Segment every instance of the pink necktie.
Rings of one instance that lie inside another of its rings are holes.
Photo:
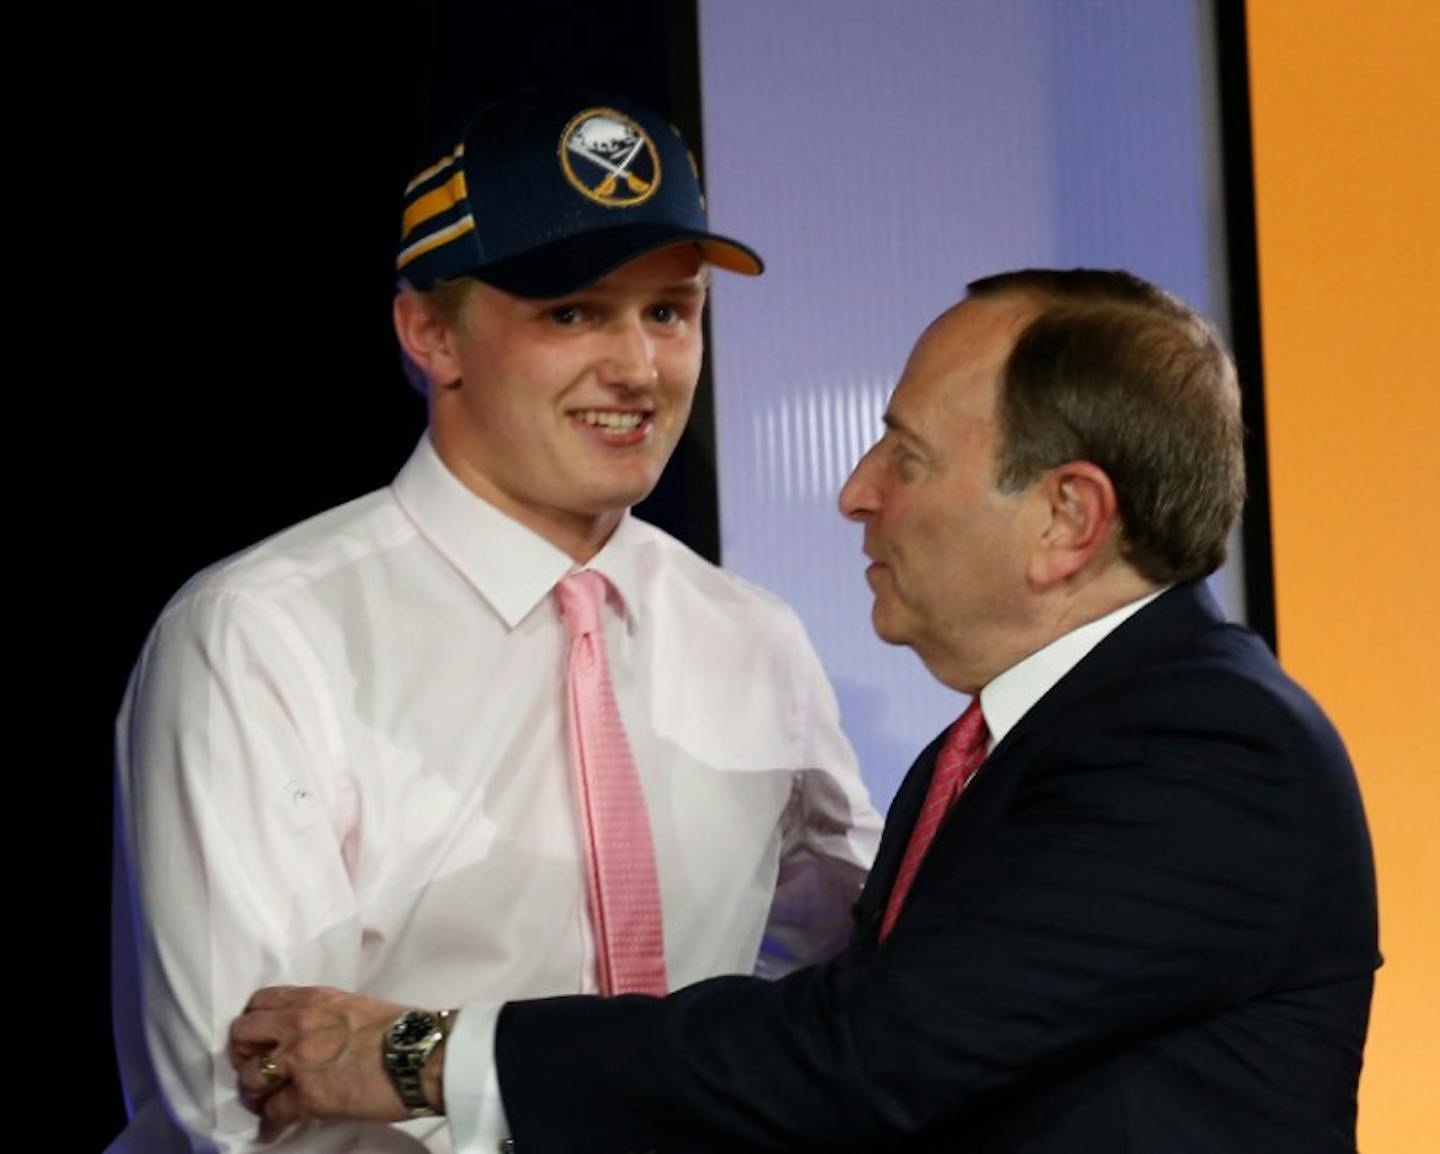
[[[949,809],[977,771],[985,757],[987,730],[977,694],[954,724],[938,755],[922,809],[913,830],[888,900],[882,921],[879,935],[881,942],[889,935],[907,896],[922,861]]]
[[[555,588],[569,640],[568,671],[569,734],[581,825],[587,849],[587,895],[596,944],[599,985],[602,994],[641,993],[663,995],[667,989],[659,889],[645,799],[616,704],[606,661],[601,613],[607,591],[607,580],[596,571],[584,570],[568,575]]]

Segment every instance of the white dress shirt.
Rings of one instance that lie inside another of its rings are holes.
[[[569,557],[463,488],[424,439],[393,485],[305,522],[201,573],[163,611],[135,669],[119,720],[115,975],[117,1053],[133,1118],[114,1151],[251,1150],[257,1121],[242,1108],[224,1051],[227,1026],[258,985],[326,983],[428,1008],[595,990],[594,956],[571,793],[564,711],[565,632],[551,589],[574,565]],[[840,947],[880,828],[839,725],[835,699],[798,618],[778,599],[711,565],[659,530],[627,516],[590,566],[606,575],[618,595],[607,604],[606,643],[615,690],[651,813],[671,984],[755,969],[773,973],[822,957]],[[349,1123],[301,1131],[270,1150],[450,1151],[445,1119],[423,1119],[393,1127]]]

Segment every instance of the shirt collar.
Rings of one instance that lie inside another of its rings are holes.
[[[988,746],[992,750],[1038,701],[1108,635],[1134,614],[1165,591],[1168,586],[1154,591],[1068,633],[1053,641],[992,679],[980,692],[981,706],[990,735]]]
[[[641,604],[640,593],[641,574],[640,569],[641,544],[646,540],[649,529],[644,523],[632,517],[628,510],[603,547],[585,567],[595,570],[605,576],[619,597],[620,608],[626,619],[627,626],[633,629],[636,615]]]
[[[391,486],[396,500],[424,537],[464,576],[511,629],[528,616],[566,574],[579,568],[565,552],[503,513],[464,486],[443,463],[426,434]],[[636,606],[637,575],[634,546],[637,530],[627,515],[590,565],[608,578],[626,606]]]

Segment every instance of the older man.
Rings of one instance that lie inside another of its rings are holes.
[[[922,336],[891,399],[884,436],[860,463],[841,494],[841,510],[864,527],[877,633],[914,649],[941,682],[973,697],[963,716],[921,755],[896,798],[847,957],[772,984],[719,978],[659,999],[562,999],[508,1004],[499,1011],[493,1054],[454,1044],[428,1091],[451,1112],[461,1149],[485,1150],[473,1101],[453,1098],[452,1076],[495,1061],[500,1101],[488,1111],[524,1151],[855,1151],[1353,1153],[1356,1090],[1377,953],[1372,856],[1353,772],[1335,731],[1253,635],[1223,620],[1200,581],[1219,564],[1243,495],[1239,400],[1232,365],[1212,327],[1172,298],[1128,274],[1079,271],[1013,273],[981,281]],[[397,1107],[375,1059],[401,1008],[327,991],[267,990],[233,1028],[232,1057],[272,1125],[300,1115],[391,1114]],[[288,1080],[278,1090],[258,1075],[264,1062]]]
[[[773,975],[839,951],[879,832],[819,661],[791,610],[626,513],[654,487],[686,423],[700,372],[709,265],[758,274],[760,260],[740,243],[710,233],[693,163],[679,134],[651,111],[625,100],[563,95],[508,100],[488,107],[407,188],[393,319],[410,370],[429,398],[429,430],[392,486],[310,520],[204,572],[167,606],[139,661],[120,720],[116,972],[119,1058],[133,1117],[117,1146],[136,1151],[247,1149],[258,1139],[224,1055],[227,1026],[256,986],[279,981],[344,983],[398,1001],[441,1004],[581,992],[659,992],[717,974],[756,972]],[[450,1140],[418,1090],[427,1034],[390,1052],[394,1086],[418,1121],[291,1131],[281,1145],[307,1151],[445,1151]]]

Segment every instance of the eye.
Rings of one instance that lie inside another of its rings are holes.
[[[678,323],[681,318],[681,313],[676,307],[670,304],[656,304],[650,308],[651,319],[660,324],[666,326]]]
[[[567,327],[579,324],[584,316],[583,310],[580,306],[573,304],[554,306],[549,311],[548,316],[550,321],[558,326]]]
[[[901,442],[897,440],[892,443],[891,456],[897,470],[902,479],[911,480],[918,479],[924,471],[924,461]]]

